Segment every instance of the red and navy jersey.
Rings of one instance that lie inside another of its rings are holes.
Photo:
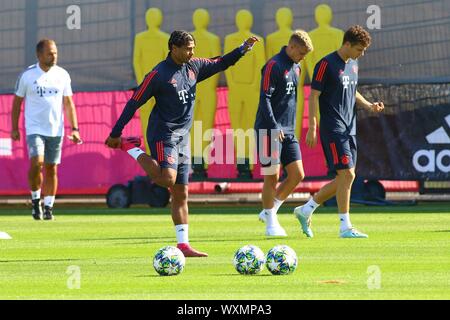
[[[242,51],[238,48],[223,56],[214,59],[196,58],[192,58],[189,62],[182,65],[176,64],[169,55],[166,59],[158,64],[144,79],[131,98],[127,103],[121,115],[109,136],[113,137],[117,137],[121,136],[124,126],[130,121],[137,109],[147,102],[151,97],[155,97],[156,103],[150,115],[147,132],[147,137],[153,137],[157,136],[164,140],[187,135],[192,125],[193,114],[193,110],[196,94],[196,84],[219,72],[224,70],[233,65],[243,56]]]
[[[259,104],[255,122],[255,129],[277,129],[282,130],[286,134],[295,134],[297,94],[297,88],[300,71],[299,65],[292,60],[286,53],[286,46],[284,46],[278,54],[273,57],[266,63],[262,69],[262,75]]]
[[[323,58],[316,64],[311,84],[311,88],[321,92],[319,99],[320,119],[320,129],[326,132],[354,135],[356,134],[356,110],[355,106],[356,100],[356,94],[358,79],[358,64],[357,60],[349,59],[347,63],[338,55],[337,50]]]

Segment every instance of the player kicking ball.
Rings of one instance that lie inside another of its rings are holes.
[[[189,33],[182,30],[173,31],[168,42],[169,52],[168,57],[157,65],[145,78],[126,105],[121,115],[105,143],[112,148],[120,148],[130,154],[140,165],[154,182],[161,186],[170,188],[172,196],[172,218],[175,228],[178,247],[186,257],[205,257],[209,255],[191,247],[189,243],[188,230],[188,184],[190,159],[189,134],[192,125],[193,113],[196,91],[196,84],[233,65],[245,55],[259,39],[255,37],[250,37],[239,47],[224,56],[211,59],[194,58],[195,38]],[[149,118],[147,133],[147,139],[152,156],[147,155],[140,147],[140,138],[121,138],[123,128],[131,119],[139,107],[146,103],[151,97],[155,97],[156,103]]]

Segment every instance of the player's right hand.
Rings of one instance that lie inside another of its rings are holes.
[[[11,139],[14,141],[20,141],[20,132],[17,130],[12,130],[11,133]]]
[[[280,142],[283,142],[285,137],[284,133],[281,129],[280,131],[279,136],[278,138]]]
[[[242,46],[244,51],[244,52],[248,52],[248,51],[252,50],[253,46],[256,42],[259,42],[259,40],[256,36],[252,36],[245,40]]]
[[[121,144],[121,139],[120,137],[114,138],[110,136],[106,139],[105,144],[109,147],[115,149],[115,148],[119,148]]]
[[[317,130],[314,128],[309,128],[306,137],[306,143],[308,147],[312,148],[316,146],[317,142]]]

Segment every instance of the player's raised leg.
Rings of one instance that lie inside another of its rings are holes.
[[[148,175],[152,181],[159,185],[167,188],[172,186],[175,184],[176,174],[176,170],[165,170],[160,166],[159,162],[152,157],[146,154],[140,147],[141,143],[141,139],[138,137],[122,137],[120,142],[120,146],[121,150],[125,151],[136,160]],[[151,142],[149,142],[150,147],[152,150]],[[160,153],[164,153],[163,149]]]

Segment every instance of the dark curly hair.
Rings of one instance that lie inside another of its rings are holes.
[[[181,47],[188,44],[190,41],[194,41],[195,44],[195,40],[193,36],[193,35],[188,32],[184,30],[176,30],[171,33],[168,43],[169,52],[170,50],[171,52],[173,44],[174,45],[178,47]]]
[[[345,32],[343,40],[343,45],[345,42],[349,42],[352,46],[359,44],[365,46],[363,47],[368,47],[371,43],[371,37],[368,31],[365,30],[362,26],[358,25],[353,25],[355,26],[352,26]]]

